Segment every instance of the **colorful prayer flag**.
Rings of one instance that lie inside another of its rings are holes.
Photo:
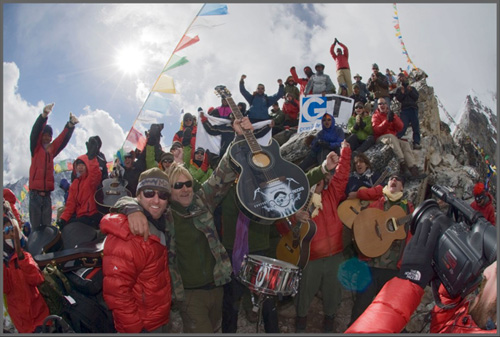
[[[190,37],[186,35],[184,35],[179,43],[177,47],[174,51],[174,53],[179,51],[183,49],[200,41],[198,35],[194,36],[195,37]]]
[[[199,16],[220,15],[224,15],[228,14],[228,10],[227,5],[223,4],[209,3],[211,4],[205,4],[198,15]]]

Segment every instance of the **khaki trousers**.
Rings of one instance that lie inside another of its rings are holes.
[[[221,330],[223,294],[223,287],[219,286],[209,290],[199,289],[185,289],[185,300],[181,307],[181,316],[183,323],[183,333],[217,333]]]
[[[404,141],[391,134],[387,134],[379,137],[376,142],[385,144],[390,146],[393,150],[399,162],[405,161],[409,169],[410,168],[416,165],[415,159],[412,150],[411,146],[408,141]]]

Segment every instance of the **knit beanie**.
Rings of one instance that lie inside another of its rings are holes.
[[[163,161],[169,159],[174,160],[174,155],[170,152],[164,152],[161,157],[161,161]]]
[[[140,191],[147,189],[152,189],[160,191],[165,191],[171,193],[170,185],[167,174],[163,171],[158,168],[152,168],[145,171],[140,174],[136,191],[136,195],[139,195]]]
[[[478,184],[477,182],[473,189],[473,192],[474,196],[477,196],[483,193],[485,189],[484,188],[484,184],[479,182]]]
[[[45,125],[44,130],[43,128],[43,133],[47,133],[50,134],[51,137],[53,135],[53,131],[51,126],[49,125]]]

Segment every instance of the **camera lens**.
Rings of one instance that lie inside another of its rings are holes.
[[[412,235],[414,234],[418,224],[422,222],[427,219],[432,220],[439,215],[442,215],[442,213],[437,202],[432,199],[428,199],[422,203],[414,210],[410,224],[410,231]]]

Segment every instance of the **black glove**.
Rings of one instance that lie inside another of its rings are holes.
[[[89,160],[93,160],[97,155],[99,152],[99,144],[96,138],[92,137],[90,137],[88,141],[86,143],[87,151],[87,155],[89,159]]]
[[[360,125],[356,123],[355,123],[353,127],[356,131],[357,130],[360,128]]]
[[[184,130],[184,132],[182,140],[182,145],[184,146],[188,146],[191,144],[192,134],[192,129],[188,127]]]
[[[359,125],[359,126],[362,130],[366,125],[366,124],[363,120],[362,118]]]
[[[327,141],[319,140],[318,143],[321,147],[326,149],[330,148],[330,144]]]
[[[67,223],[67,221],[63,219],[59,219],[56,223],[60,230],[64,229],[63,228]]]
[[[392,122],[394,119],[394,113],[393,111],[389,111],[387,114],[387,121]]]
[[[423,288],[423,290],[435,275],[431,263],[434,251],[436,247],[440,232],[440,226],[433,226],[431,220],[427,219],[418,226],[413,236],[408,243],[404,251],[401,268],[398,277],[403,279],[407,279]]]
[[[161,133],[162,130],[164,126],[162,122],[161,124],[152,124],[147,134],[148,138],[147,144],[150,145],[155,145],[160,143]]]

